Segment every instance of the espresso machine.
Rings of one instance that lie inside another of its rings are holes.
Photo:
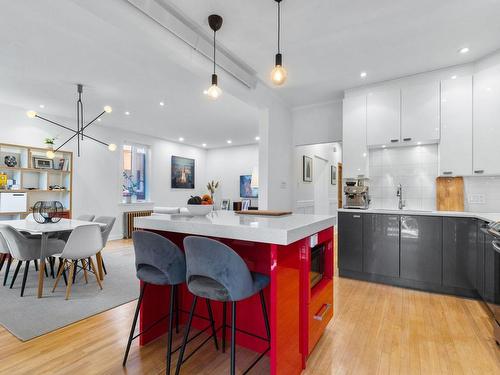
[[[344,208],[353,209],[368,209],[370,201],[369,192],[369,188],[366,184],[367,178],[363,178],[361,179],[350,179],[346,180],[344,188],[345,200]]]

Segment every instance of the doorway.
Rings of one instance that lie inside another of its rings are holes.
[[[320,215],[330,215],[329,202],[329,198],[328,187],[329,183],[328,164],[329,166],[328,160],[314,154],[313,172],[314,180],[314,213]]]

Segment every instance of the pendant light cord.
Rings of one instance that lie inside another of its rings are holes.
[[[216,31],[214,30],[213,47],[213,63],[214,61],[213,70],[213,74],[216,74],[216,59],[215,61],[216,55]]]
[[[281,27],[280,18],[280,2],[278,2],[277,13],[277,29],[278,27],[277,33],[277,37],[278,53],[280,53],[280,31]]]

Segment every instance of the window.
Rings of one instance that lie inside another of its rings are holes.
[[[147,169],[149,165],[149,147],[142,145],[135,145],[125,144],[123,147],[123,161],[122,184],[122,196],[124,202],[130,202],[135,200],[140,201],[145,201],[148,197],[148,176]]]

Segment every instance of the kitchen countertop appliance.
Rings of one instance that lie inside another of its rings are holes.
[[[368,209],[370,201],[369,192],[369,186],[365,185],[366,179],[352,179],[345,182],[344,190],[345,200],[344,208],[355,209]]]
[[[500,344],[500,221],[491,223],[487,226],[480,229],[486,234],[484,257],[484,291],[481,295],[488,308],[491,313],[495,340],[499,346]]]

